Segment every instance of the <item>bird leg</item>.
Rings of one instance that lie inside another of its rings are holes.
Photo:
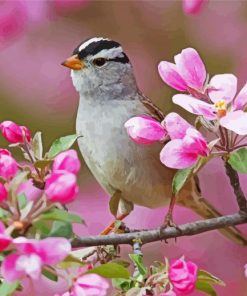
[[[115,227],[115,225],[117,221],[121,221],[125,219],[124,218],[128,216],[128,214],[122,214],[118,216],[117,216],[116,220],[115,220],[108,225],[100,234],[102,235],[106,235],[110,233]]]
[[[176,195],[174,194],[173,193],[170,201],[169,208],[164,220],[163,224],[161,225],[161,229],[164,229],[168,227],[176,227],[177,229],[177,225],[173,222],[173,212],[176,201]]]

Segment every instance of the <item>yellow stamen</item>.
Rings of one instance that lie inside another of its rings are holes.
[[[227,111],[227,105],[225,100],[220,100],[214,104],[214,106],[217,112],[217,116],[220,118],[226,115]]]

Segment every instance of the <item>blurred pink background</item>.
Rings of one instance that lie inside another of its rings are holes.
[[[247,1],[221,1],[209,0],[199,15],[191,16],[183,14],[181,1],[67,1],[5,1],[1,0],[0,5],[0,82],[1,98],[0,121],[7,119],[29,126],[34,131],[43,130],[46,148],[57,137],[74,132],[78,95],[72,87],[69,71],[59,65],[80,42],[89,37],[96,36],[108,37],[120,42],[123,46],[132,62],[140,89],[166,112],[174,110],[188,117],[181,109],[171,104],[171,97],[174,92],[162,83],[157,71],[157,65],[160,60],[172,60],[173,56],[186,47],[193,47],[198,50],[205,63],[210,74],[233,73],[239,77],[239,88],[246,82],[247,72]],[[182,255],[195,262],[202,268],[210,271],[225,281],[226,287],[217,288],[219,296],[247,296],[247,280],[244,276],[244,266],[247,262],[247,249],[233,244],[215,231],[196,236],[179,238],[176,243],[170,239],[168,244],[154,243],[143,247],[147,264],[164,257],[177,258]],[[98,234],[112,218],[108,209],[108,198],[84,165],[80,175],[81,190],[77,200],[69,207],[75,212],[80,213],[85,219],[88,226],[75,226],[78,234]],[[225,213],[232,213],[237,211],[235,199],[227,179],[223,174],[223,167],[220,161],[208,164],[200,174],[203,194]],[[152,210],[136,207],[135,211],[125,221],[130,228],[157,228],[163,221],[165,209]],[[175,211],[175,222],[178,224],[198,219],[198,217],[188,210],[177,207]],[[49,288],[45,282],[37,285],[35,295],[53,296],[57,288],[53,283]],[[247,195],[246,176],[241,176],[242,183]],[[131,251],[129,247],[124,247],[121,251],[125,254]],[[194,296],[204,295],[195,291]],[[62,282],[58,290],[63,291]],[[247,234],[247,227],[241,227]],[[27,292],[21,295],[31,295]],[[6,146],[5,141],[0,144]]]

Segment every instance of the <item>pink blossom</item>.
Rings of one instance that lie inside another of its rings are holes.
[[[73,174],[69,172],[59,170],[61,171],[55,171],[51,173],[48,177],[46,181],[45,190],[45,192],[49,200],[53,202],[67,203],[72,202],[75,198],[75,197],[78,192],[78,187],[76,181],[76,176]]]
[[[12,156],[3,154],[0,154],[0,176],[8,180],[12,178],[16,175],[18,169],[17,164],[17,163]]]
[[[0,156],[2,154],[3,155],[7,155],[11,156],[11,152],[6,149],[0,148]]]
[[[183,9],[186,14],[191,15],[196,15],[200,13],[204,4],[208,1],[206,0],[183,0]]]
[[[29,240],[24,237],[19,237],[15,239],[14,238],[13,243],[17,251],[17,252],[13,254],[7,255],[2,264],[1,271],[2,274],[5,279],[10,282],[18,280],[28,276],[36,280],[40,277],[43,266],[51,264],[56,264],[63,260],[71,251],[71,246],[68,240],[64,238],[47,238],[39,241],[34,239]]]
[[[8,196],[8,193],[5,186],[1,183],[0,184],[0,202],[2,202],[6,200]]]
[[[43,191],[34,186],[32,181],[31,179],[25,182],[21,183],[17,190],[17,194],[19,195],[23,193],[27,198],[28,201],[34,201],[38,200],[41,196],[43,192]]]
[[[29,143],[31,139],[31,135],[29,130],[24,126],[20,126],[15,123],[11,121],[3,121],[0,125],[0,129],[5,139],[11,143],[21,143],[24,141],[24,137],[26,137],[26,139]]]
[[[204,83],[206,79],[206,70],[204,64],[196,50],[192,48],[186,48],[179,54],[175,56],[174,61],[175,59],[175,64],[165,61],[159,62],[158,69],[160,76],[164,82],[174,89],[181,91],[188,91],[191,89],[202,90],[204,86]]]
[[[174,261],[173,261],[169,268],[168,272],[169,274],[169,279],[173,286],[175,292],[179,295],[187,295],[191,293],[195,288],[195,284],[197,279],[197,274],[198,268],[196,264],[190,261],[186,261],[182,258],[179,259]]]
[[[53,170],[63,170],[76,174],[79,172],[80,168],[80,162],[76,151],[72,149],[70,149],[59,154],[55,157],[53,165]]]
[[[76,281],[74,285],[72,295],[75,296],[82,296],[80,295],[87,296],[103,296],[107,295],[107,291],[109,287],[109,284],[105,279],[98,275],[93,273],[91,274],[85,274],[79,277]]]
[[[135,142],[139,144],[150,144],[155,142],[160,141],[167,135],[166,131],[162,125],[156,120],[150,117],[150,116],[143,115],[141,116],[137,116],[130,119],[124,125],[127,130],[127,132],[131,139]]]
[[[2,221],[0,221],[0,252],[4,250],[11,244],[12,240],[12,238],[5,234],[5,227]]]
[[[201,134],[181,117],[175,113],[171,113],[166,116],[164,121],[167,131],[171,138],[171,141],[166,144],[160,153],[160,159],[162,163],[171,168],[180,169],[186,168],[194,165],[197,161],[199,156],[203,156],[204,157],[208,155],[209,151],[206,140],[204,138]]]
[[[247,264],[245,264],[244,267],[244,274],[247,279]]]

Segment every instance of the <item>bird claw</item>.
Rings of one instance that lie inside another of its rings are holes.
[[[165,219],[164,223],[160,226],[160,233],[167,228],[170,227],[176,228],[180,233],[181,231],[181,230],[178,225],[173,222],[173,217],[171,213],[168,213],[165,218]],[[165,243],[169,243],[168,242],[165,238]],[[175,241],[176,243],[177,239],[175,236]]]

